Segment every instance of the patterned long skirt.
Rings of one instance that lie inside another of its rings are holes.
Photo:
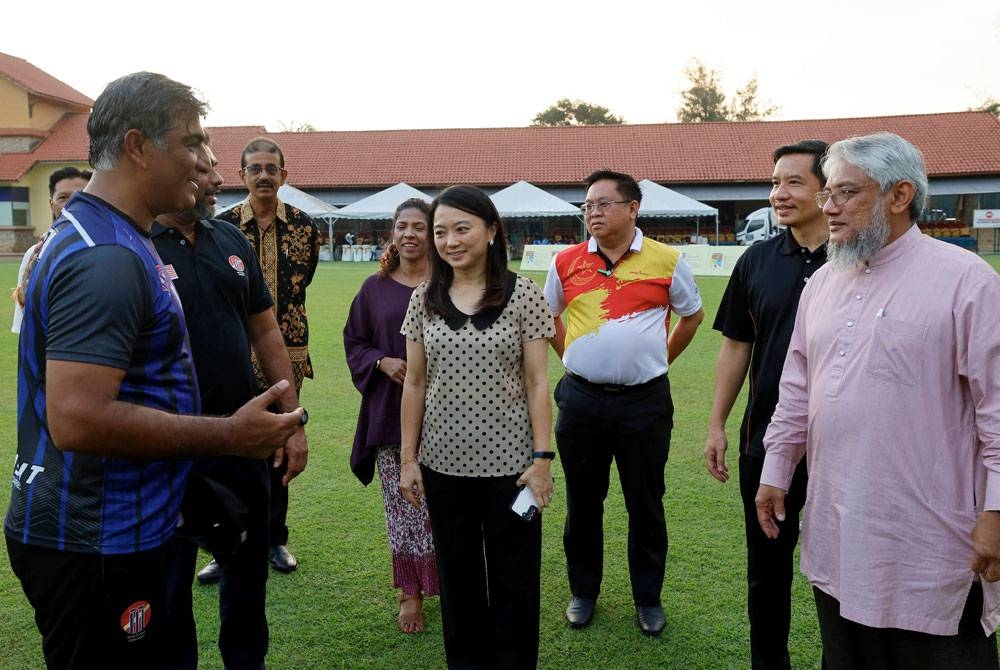
[[[418,509],[414,507],[403,498],[399,490],[400,470],[400,445],[388,445],[377,449],[377,463],[384,501],[387,533],[392,556],[393,574],[393,585],[407,594],[422,594],[426,596],[436,596],[439,592],[439,585],[435,552],[426,503]]]

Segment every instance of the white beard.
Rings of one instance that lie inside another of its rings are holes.
[[[836,272],[856,271],[862,264],[867,264],[876,253],[886,246],[891,233],[891,229],[888,223],[885,209],[879,202],[875,208],[868,225],[860,229],[853,238],[843,242],[836,243],[831,240],[827,249],[828,262]]]

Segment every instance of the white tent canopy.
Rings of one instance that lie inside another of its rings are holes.
[[[281,201],[302,211],[311,217],[326,219],[336,216],[337,208],[316,197],[309,194],[286,183],[278,189],[277,196]],[[231,209],[245,200],[241,200],[217,211],[217,215]]]
[[[333,218],[338,219],[392,219],[399,204],[410,198],[420,198],[426,200],[429,204],[432,199],[426,194],[403,182],[401,182],[337,210]]]
[[[696,200],[647,179],[638,182],[643,195],[638,216],[661,217],[693,217],[712,216],[715,220],[715,237],[718,244],[719,233],[718,210]],[[700,235],[700,220],[696,219],[696,237]]]
[[[502,217],[529,217],[580,216],[579,208],[527,182],[522,180],[495,193],[490,197],[500,213]]]
[[[643,195],[639,212],[639,216],[681,217],[718,216],[718,210],[647,179],[638,182]]]

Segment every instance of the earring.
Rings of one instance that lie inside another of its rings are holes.
[[[494,241],[492,238],[489,242],[489,246],[493,246],[494,245]]]

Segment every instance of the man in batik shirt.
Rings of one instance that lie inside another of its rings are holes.
[[[313,378],[313,371],[308,352],[308,328],[305,305],[307,287],[310,283],[317,265],[320,245],[319,229],[307,214],[280,201],[277,191],[287,178],[283,153],[279,145],[267,138],[259,137],[250,141],[241,152],[241,173],[249,193],[248,199],[218,217],[239,226],[257,252],[261,269],[274,301],[274,310],[294,370],[296,390],[300,391],[304,377]],[[287,549],[288,531],[286,520],[288,505],[287,483],[284,479],[287,463],[283,460],[280,465],[271,469],[271,494],[270,563],[275,570],[286,574],[297,568],[297,560]],[[200,582],[207,583],[218,579],[218,570],[213,561],[199,575]],[[266,381],[255,358],[254,367],[260,388],[266,388]]]

